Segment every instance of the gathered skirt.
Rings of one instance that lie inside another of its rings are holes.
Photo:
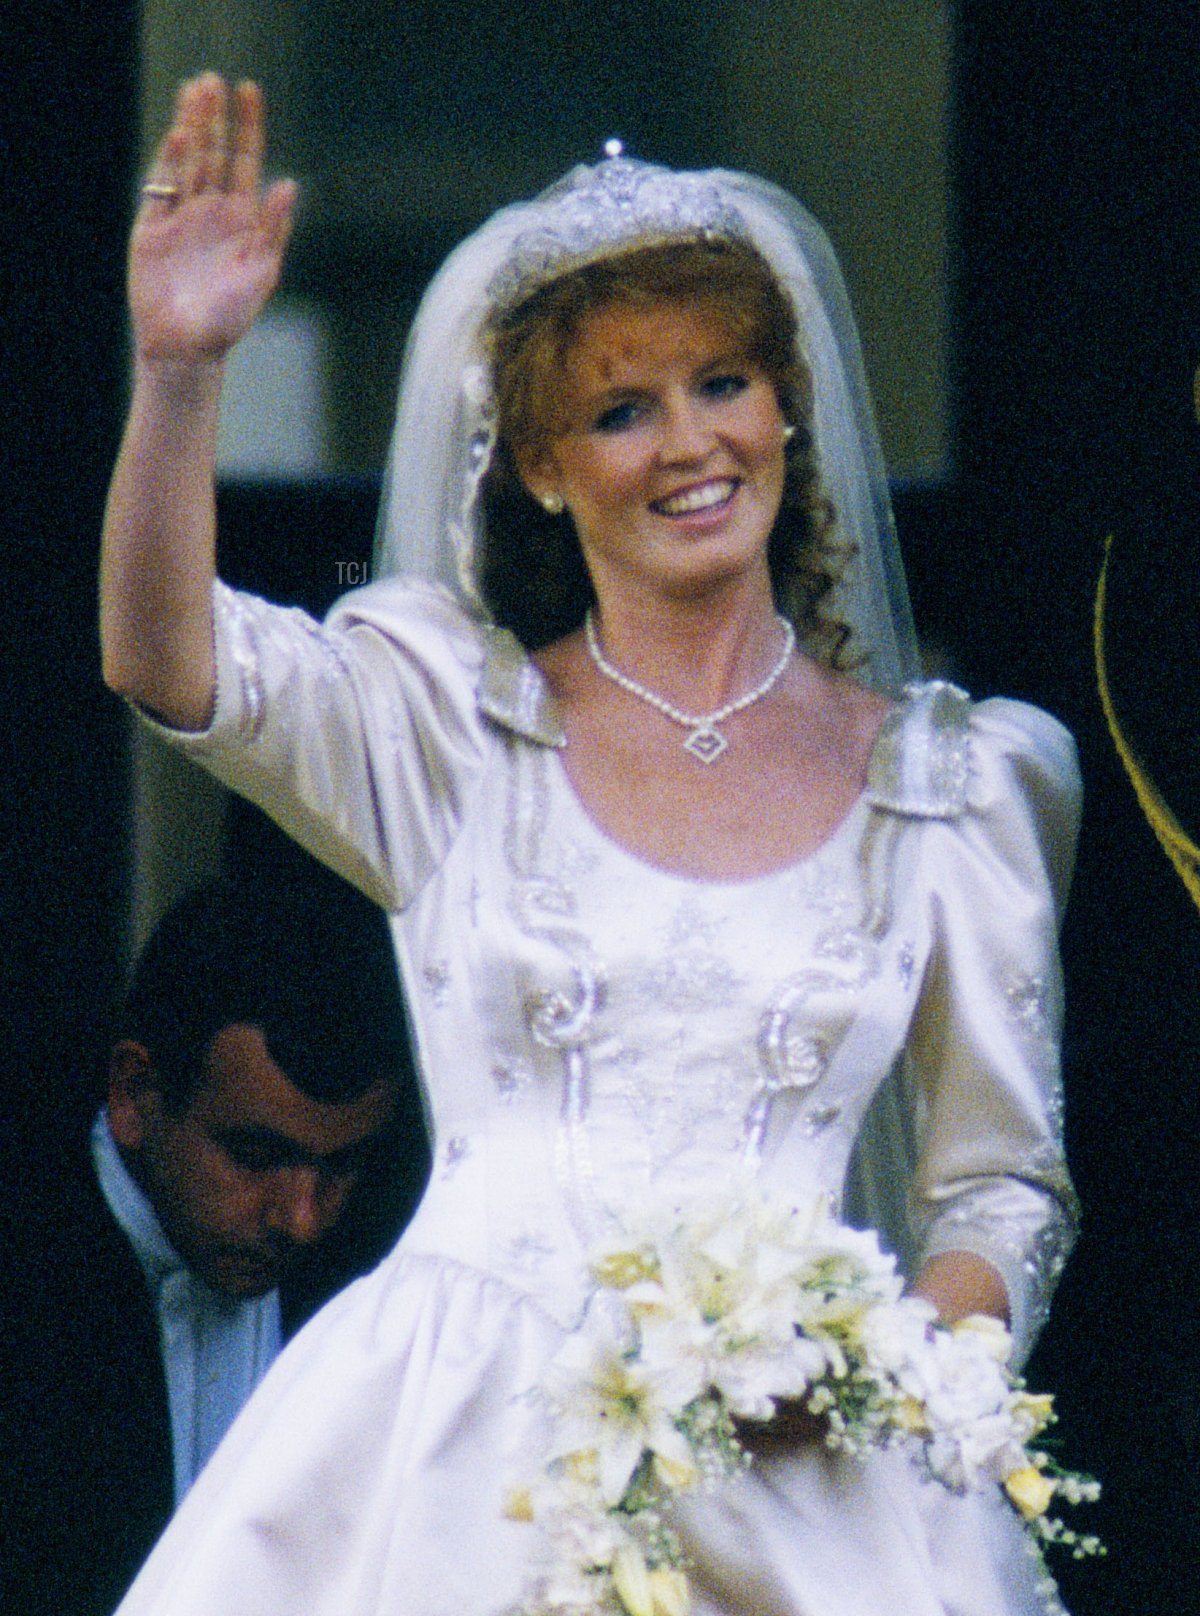
[[[564,1331],[537,1303],[505,1282],[438,1257],[407,1254],[401,1246],[375,1271],[335,1298],[286,1348],[187,1497],[122,1605],[119,1616],[511,1616],[534,1593],[544,1550],[536,1525],[508,1518],[505,1501],[546,1439],[536,1386]],[[716,1490],[690,1494],[677,1515],[697,1616],[1042,1616],[1046,1605],[1024,1531],[1000,1494],[959,1498],[921,1477],[907,1457],[895,1451],[862,1459],[830,1453],[814,1443],[765,1458]]]

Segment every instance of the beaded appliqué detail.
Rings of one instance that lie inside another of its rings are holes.
[[[904,699],[885,719],[872,753],[866,798],[876,807],[922,818],[954,818],[964,812],[970,775],[970,698],[957,686],[941,681],[905,686]]]
[[[239,682],[240,710],[239,732],[243,741],[258,741],[267,716],[268,704],[263,668],[266,661],[283,670],[283,684],[295,683],[304,668],[310,676],[305,699],[330,711],[337,692],[351,671],[337,631],[317,623],[300,608],[280,608],[217,582],[214,592],[214,606],[222,615],[228,634],[229,649]],[[315,664],[297,655],[297,637],[308,639],[319,653]]]
[[[457,512],[448,524],[459,584],[467,599],[479,604],[480,596],[475,570],[476,552],[476,510],[480,487],[490,467],[498,438],[497,412],[488,370],[482,363],[465,366],[462,377],[464,410],[468,420],[474,422],[467,448],[467,457],[463,478],[463,489]]]
[[[1047,1118],[1051,1128],[1053,1142],[1047,1141],[1036,1155],[1035,1165],[1053,1176],[1060,1171],[1064,1116],[1064,1097],[1058,1057],[1057,1022],[1057,997],[1052,983],[1039,974],[1011,971],[1002,979],[1001,990],[1007,1014],[1027,1047],[1032,1066],[1041,1081]]]
[[[1027,1300],[1026,1335],[1030,1340],[1039,1332],[1048,1317],[1053,1294],[1075,1240],[1074,1202],[1063,1204],[1070,1185],[1040,1183],[1030,1164],[1030,1184],[1041,1191],[1041,1201],[1019,1218],[1010,1209],[1000,1223],[991,1212],[988,1186],[963,1192],[953,1206],[936,1217],[938,1236],[934,1249],[947,1250],[959,1247],[970,1250],[992,1262],[1005,1277],[1023,1275]]]
[[[848,975],[812,968],[782,982],[760,1019],[756,1045],[761,1068],[756,1094],[744,1121],[743,1154],[752,1166],[760,1161],[776,1099],[787,1091],[798,1092],[815,1087],[827,1073],[835,1045],[829,1035],[816,1032],[808,1018],[811,999],[820,992],[846,994],[848,1006],[852,995],[870,979],[876,969],[873,951],[863,950],[859,955],[861,969]],[[831,941],[835,950],[845,951],[850,941],[844,933]]]
[[[1014,1021],[1035,1035],[1044,1037],[1048,1031],[1048,988],[1044,978],[1036,975],[1013,975],[1004,982],[1003,993],[1010,1014]]]
[[[738,979],[727,958],[717,949],[716,926],[693,901],[685,901],[672,914],[666,927],[662,959],[648,971],[637,989],[639,998],[679,1010],[702,1007],[712,1002],[731,998],[737,989]]]
[[[499,1058],[492,1065],[492,1075],[497,1091],[505,1102],[509,1103],[522,1091],[532,1086],[535,1079],[535,1075],[529,1063],[518,1058]]]
[[[964,801],[970,774],[970,753],[966,714],[962,712],[956,693],[949,703],[953,716],[952,721],[940,725],[934,730],[929,759],[929,776],[935,795],[944,801]]]
[[[827,1130],[840,1117],[842,1108],[836,1104],[828,1104],[823,1106],[815,1107],[804,1115],[801,1126],[806,1135],[813,1137]]]
[[[535,1041],[547,1048],[567,1050],[583,1047],[603,996],[603,978],[586,939],[577,926],[559,924],[574,919],[574,898],[558,878],[538,868],[538,854],[543,841],[548,807],[545,773],[546,759],[538,751],[515,744],[510,750],[511,764],[505,852],[515,882],[512,901],[517,920],[526,934],[554,942],[572,963],[572,989],[546,988],[531,991],[525,1005],[526,1019]]]
[[[595,1177],[585,1125],[589,1106],[591,1079],[588,1053],[595,1018],[604,1003],[605,977],[581,928],[575,922],[574,896],[553,873],[541,867],[549,805],[546,751],[514,741],[508,747],[509,768],[505,828],[505,857],[513,880],[510,902],[514,918],[526,936],[551,943],[569,965],[569,985],[531,989],[524,1004],[525,1020],[534,1043],[561,1055],[562,1089],[559,1126],[555,1144],[555,1172],[580,1233],[585,1233],[584,1197],[590,1199]]]
[[[443,1157],[443,1162],[441,1175],[443,1179],[450,1177],[470,1152],[470,1143],[466,1136],[459,1135],[450,1138],[447,1143]]]
[[[1075,1235],[1074,1223],[1061,1206],[1056,1204],[1043,1228],[1039,1231],[1025,1257],[1024,1269],[1033,1286],[1035,1301],[1032,1310],[1039,1330],[1049,1316],[1050,1303],[1074,1243]]]
[[[428,962],[423,968],[422,977],[433,1003],[440,1008],[446,1004],[451,977],[451,971],[448,961],[441,959]]]
[[[851,1018],[855,998],[879,973],[879,943],[891,920],[884,894],[890,887],[899,822],[874,815],[858,852],[863,888],[863,910],[853,923],[831,924],[816,941],[815,957],[831,962],[829,968],[817,964],[782,981],[762,1015],[757,1033],[757,1051],[761,1070],[754,1098],[743,1124],[743,1156],[753,1166],[761,1161],[775,1104],[782,1094],[813,1089],[824,1079]],[[835,1030],[823,1019],[824,1032],[815,1031],[812,1016],[813,999],[819,994],[832,994],[844,1001],[847,1013]],[[800,1124],[809,1137],[821,1132],[840,1116],[840,1104],[829,1099],[809,1110]]]
[[[486,650],[478,695],[480,711],[523,736],[545,745],[560,747],[566,744],[558,709],[543,676],[511,631],[490,627],[485,631]]]
[[[239,727],[241,738],[248,742],[256,741],[260,736],[266,712],[266,705],[257,626],[250,601],[218,581],[214,590],[216,608],[223,611],[228,628],[231,654],[238,678],[241,720]]]

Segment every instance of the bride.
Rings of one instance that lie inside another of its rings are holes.
[[[921,682],[855,331],[829,245],[804,209],[771,185],[734,173],[677,174],[614,154],[490,220],[451,255],[421,304],[405,361],[373,584],[344,598],[322,625],[215,580],[214,457],[223,362],[278,281],[295,187],[260,182],[265,122],[258,90],[206,75],[183,86],[133,228],[129,281],[136,359],[133,401],[109,502],[101,567],[105,678],[159,729],[388,909],[410,1005],[435,1152],[430,1188],[408,1231],[377,1271],[334,1300],[285,1352],[190,1495],[122,1606],[123,1616],[495,1616],[552,1606],[538,1533],[505,1500],[549,1442],[540,1390],[547,1365],[588,1313],[590,1252],[653,1195],[716,1199],[748,1173],[764,1193],[844,1205],[851,1153],[860,1156],[859,1204],[884,1221],[919,1294],[948,1322],[983,1313],[1007,1322],[1021,1354],[1037,1332],[1074,1231],[1059,1125],[1057,930],[1079,809],[1073,745],[1055,721],[1030,707]],[[757,1462],[678,1513],[693,1608],[710,1616],[1012,1616],[1045,1608],[1018,1516],[998,1493],[961,1496],[924,1483],[904,1455],[831,1452],[813,1415],[793,1410],[745,1440]]]

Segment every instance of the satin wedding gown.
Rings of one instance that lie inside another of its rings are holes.
[[[208,732],[172,738],[389,908],[426,1089],[435,1160],[427,1196],[393,1254],[324,1309],[284,1352],[195,1487],[121,1608],[130,1616],[508,1616],[535,1592],[540,1552],[536,1526],[506,1518],[505,1491],[537,1468],[545,1437],[536,1389],[542,1369],[587,1304],[587,1244],[652,1191],[713,1192],[744,1170],[789,1197],[821,1193],[839,1205],[851,1149],[873,1093],[906,1050],[919,1146],[912,1205],[922,1254],[965,1248],[994,1262],[1008,1285],[1019,1342],[1034,1335],[1071,1238],[1073,1202],[1059,1137],[1057,924],[1079,809],[1073,746],[1052,718],[1015,702],[972,703],[947,684],[915,686],[884,724],[864,794],[817,852],[768,877],[717,883],[662,873],[613,843],[586,816],[563,769],[557,720],[537,672],[510,637],[481,628],[432,587],[389,582],[348,597],[325,625],[217,586],[219,703]],[[680,1514],[697,1610],[704,1616],[1009,1616],[1043,1610],[1037,1572],[1014,1513],[999,1497],[960,1499],[921,1479],[904,1457],[837,1458],[815,1445],[772,1458]]]

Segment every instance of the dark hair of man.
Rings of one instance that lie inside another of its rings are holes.
[[[337,1104],[350,1103],[381,1077],[398,1078],[408,1059],[407,1033],[386,919],[381,910],[339,879],[317,869],[312,876],[219,882],[199,889],[165,915],[140,955],[117,1022],[116,1036],[144,1044],[153,1059],[155,1085],[172,1108],[184,1109],[201,1081],[212,1040],[224,1026],[248,1023],[263,1034],[269,1053],[293,1085],[314,1100]]]
[[[567,356],[589,314],[606,307],[651,308],[665,303],[698,306],[725,322],[748,359],[762,367],[772,382],[784,420],[795,429],[786,447],[786,479],[781,510],[770,539],[768,557],[777,607],[793,620],[809,652],[836,667],[848,634],[844,626],[822,615],[822,604],[837,582],[848,548],[834,539],[835,513],[822,491],[812,432],[811,378],[801,356],[795,311],[762,256],[749,244],[723,239],[698,238],[637,247],[582,267],[549,283],[494,321],[488,333],[499,421],[499,442],[483,488],[484,537],[479,569],[482,594],[495,620],[533,649],[577,629],[594,594],[569,514],[548,515],[523,488],[514,451],[540,447],[562,429],[562,387]]]

